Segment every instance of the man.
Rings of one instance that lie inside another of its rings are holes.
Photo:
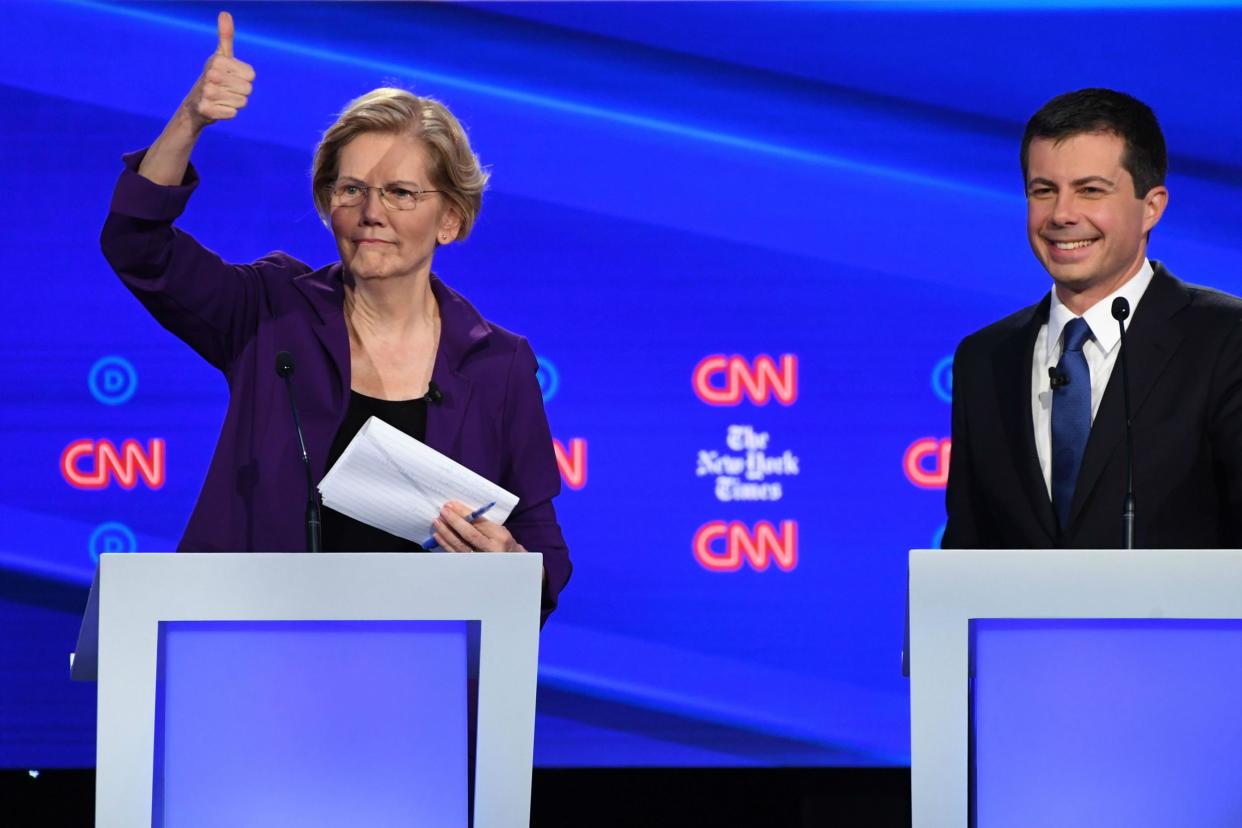
[[[1113,90],[1087,89],[1055,97],[1029,120],[1020,154],[1027,196],[1029,242],[1055,284],[1044,300],[965,338],[954,357],[951,461],[947,497],[946,548],[1107,548],[1123,546],[1126,448],[1118,324],[1111,313],[1115,298],[1124,297],[1131,307],[1126,336],[1134,442],[1135,544],[1141,547],[1242,547],[1242,299],[1178,281],[1161,263],[1147,260],[1147,241],[1167,205],[1165,141],[1153,112],[1138,100]]]

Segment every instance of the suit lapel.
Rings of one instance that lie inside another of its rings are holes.
[[[460,431],[467,418],[473,383],[462,369],[468,355],[481,345],[491,332],[490,326],[476,309],[433,274],[431,278],[431,287],[438,304],[441,318],[441,333],[434,364],[432,380],[441,394],[440,402],[428,406],[426,437],[426,445],[446,455],[457,456],[455,449]]]
[[[1028,319],[1012,332],[994,353],[994,386],[997,390],[999,408],[1013,462],[1028,502],[1032,507],[1040,526],[1051,540],[1056,537],[1056,520],[1035,449],[1031,394],[1031,373],[1035,342],[1040,328],[1047,320],[1050,298],[1046,296],[1042,302],[1032,308]]]
[[[1144,404],[1184,335],[1173,323],[1172,317],[1190,301],[1189,293],[1158,263],[1153,263],[1153,277],[1136,310],[1126,333],[1130,379],[1132,421],[1137,421]],[[1118,357],[1107,385],[1089,435],[1075,488],[1069,523],[1073,526],[1108,462],[1120,445],[1125,432],[1121,363]],[[1123,504],[1119,502],[1115,505],[1119,520]]]
[[[472,381],[460,370],[467,356],[484,342],[491,332],[490,326],[472,305],[432,274],[431,287],[439,306],[441,317],[441,336],[434,363],[432,379],[441,395],[441,401],[428,407],[426,445],[449,455],[458,438],[472,394]],[[341,391],[337,409],[344,415],[348,408],[350,388],[350,360],[348,335],[342,310],[346,275],[340,265],[336,265],[297,277],[293,281],[319,317],[311,323],[312,330],[330,357],[337,374]]]
[[[350,388],[350,356],[348,335],[343,314],[344,288],[342,268],[338,264],[294,278],[293,282],[317,314],[317,320],[310,326],[328,355],[335,370],[339,392],[337,405],[343,416],[348,407]]]
[[[432,378],[441,394],[440,401],[427,407],[426,445],[444,454],[452,456],[459,432],[464,421],[472,390],[472,384],[468,377],[450,368],[438,350]]]

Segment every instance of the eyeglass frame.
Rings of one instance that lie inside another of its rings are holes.
[[[355,203],[345,204],[337,201],[336,189],[343,182],[339,179],[323,187],[329,192],[330,202],[336,202],[336,206],[353,208],[360,206],[368,201],[371,191],[378,191],[380,203],[387,209],[404,212],[414,210],[422,200],[423,195],[431,193],[444,193],[441,189],[424,189],[419,185],[413,182],[405,181],[390,182],[385,185],[369,185],[346,178],[346,182],[357,182],[350,185],[362,191],[362,197]],[[414,193],[414,200],[410,207],[402,207],[396,202],[390,200],[390,190],[406,190]]]

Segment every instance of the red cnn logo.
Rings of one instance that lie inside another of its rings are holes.
[[[73,487],[86,490],[105,489],[114,479],[123,489],[132,490],[137,484],[140,477],[149,489],[161,489],[165,481],[165,441],[161,438],[154,438],[148,441],[145,452],[137,440],[126,438],[119,449],[109,440],[80,439],[69,444],[62,453],[60,463],[62,476]],[[91,457],[90,469],[85,469],[83,459]]]
[[[764,571],[773,560],[779,569],[790,572],[797,564],[797,521],[783,520],[779,533],[769,521],[759,521],[752,530],[739,521],[712,521],[701,526],[695,534],[693,544],[695,559],[707,570],[720,572],[733,572],[741,568],[744,558],[755,570]]]
[[[568,451],[559,440],[553,438],[553,447],[557,465],[565,485],[570,489],[579,490],[585,486],[587,481],[587,440],[580,438],[570,438]]]
[[[797,399],[797,356],[792,354],[782,354],[779,359],[779,367],[772,357],[761,353],[755,359],[752,367],[742,356],[715,354],[706,357],[698,363],[693,372],[693,386],[696,394],[705,403],[716,406],[735,406],[741,403],[744,395],[757,405],[766,405],[773,395],[781,405],[791,406]]]
[[[951,439],[947,438],[939,439],[927,437],[915,441],[906,449],[903,462],[903,469],[908,480],[917,487],[928,489],[944,489],[948,482],[951,451]]]

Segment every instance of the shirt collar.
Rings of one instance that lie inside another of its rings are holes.
[[[1113,300],[1118,297],[1124,297],[1130,305],[1131,314],[1124,324],[1128,326],[1153,276],[1153,269],[1149,260],[1145,258],[1139,271],[1116,290],[1087,310],[1081,317],[1086,321],[1096,343],[1105,354],[1110,353],[1120,340],[1120,333],[1111,311]],[[1061,335],[1065,327],[1076,316],[1059,300],[1055,288],[1051,292],[1045,355],[1046,363],[1051,364],[1060,357]]]

